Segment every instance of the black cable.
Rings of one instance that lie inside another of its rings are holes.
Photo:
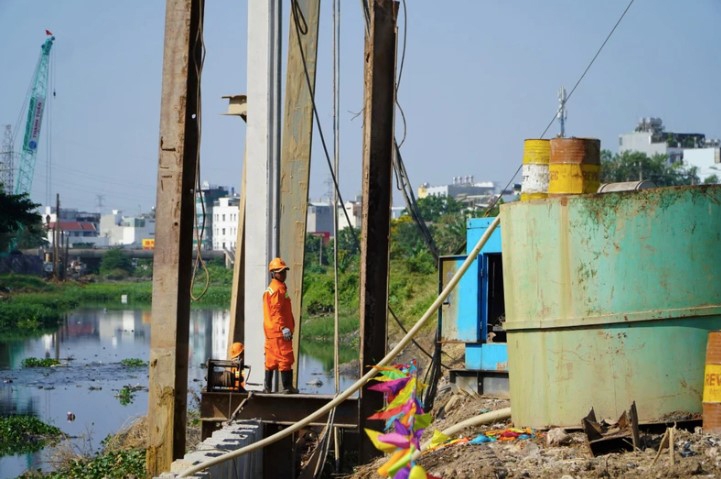
[[[334,186],[341,204],[345,203],[342,197],[335,173],[334,173],[332,164],[322,128],[315,100],[315,92],[312,86],[306,60],[304,51],[300,39],[302,35],[306,35],[302,32],[299,23],[301,16],[305,22],[298,0],[292,0],[293,7],[292,10],[292,16],[298,39],[298,46],[304,70],[305,77],[311,100],[313,115],[316,121],[321,142]],[[344,215],[348,225],[352,224],[347,211],[343,208]]]
[[[397,179],[401,184],[401,188],[399,188],[402,192],[406,201],[407,209],[412,218],[420,231],[421,236],[433,257],[436,265],[438,264],[439,256],[439,252],[431,233],[421,214],[411,186],[407,174],[402,158],[399,145],[395,143],[394,167]]]
[[[315,93],[312,87],[304,51],[300,39],[303,34],[299,24],[300,19],[303,18],[302,10],[298,4],[298,0],[292,0],[293,4],[292,15],[298,39],[298,46],[304,68],[304,72],[308,89],[309,89],[313,113],[329,169],[332,180],[341,204],[344,204],[337,180],[334,172],[317,110],[315,99]],[[390,306],[388,306],[388,311],[395,320],[399,327],[407,334],[407,330],[403,326],[395,314]],[[360,242],[357,236],[355,229],[351,230],[355,233],[350,236],[353,238],[356,248],[360,249]],[[413,339],[412,340],[413,344],[417,347],[427,356],[432,359],[432,356]],[[347,211],[343,208],[344,214],[349,225],[352,224]],[[398,148],[396,143],[396,150],[399,154]]]
[[[200,149],[202,129],[202,97],[201,84],[202,73],[206,51],[204,41],[203,23],[204,15],[204,2],[200,1],[199,5],[198,18],[198,27],[193,48],[193,63],[196,73],[196,103],[196,110],[195,118],[197,133],[196,145],[194,197],[200,197],[202,220],[198,225],[197,208],[194,208],[194,216],[196,243],[197,252],[193,264],[190,289],[190,296],[193,301],[199,301],[208,292],[210,281],[210,275],[205,261],[202,256],[202,244],[204,236],[207,215],[206,213],[205,200],[202,196],[201,181],[201,172]],[[193,290],[199,268],[203,271],[205,278],[205,283],[202,290],[198,296],[194,295]]]

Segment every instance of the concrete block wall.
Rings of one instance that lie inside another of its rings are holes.
[[[197,445],[195,449],[171,464],[171,471],[160,475],[155,479],[175,479],[177,475],[190,468],[231,451],[239,449],[262,439],[263,429],[260,421],[250,420],[244,420],[231,423],[216,431],[208,438]],[[262,449],[216,465],[190,477],[200,479],[216,478],[231,479],[256,478],[262,477],[263,471]]]

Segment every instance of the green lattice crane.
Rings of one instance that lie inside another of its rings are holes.
[[[23,145],[19,157],[18,171],[14,188],[14,194],[30,193],[33,179],[38,145],[47,93],[50,53],[55,37],[46,29],[47,38],[41,48],[41,54],[34,73],[32,83],[32,89],[29,100]]]

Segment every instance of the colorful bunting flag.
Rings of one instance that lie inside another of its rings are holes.
[[[413,456],[420,448],[420,439],[423,431],[432,421],[430,413],[424,413],[418,396],[424,387],[418,380],[417,366],[415,360],[408,364],[389,367],[374,366],[379,374],[374,379],[377,383],[367,389],[384,393],[386,407],[372,415],[367,419],[386,420],[384,432],[365,429],[374,446],[385,453],[391,454],[388,459],[377,471],[381,477],[396,479],[441,479],[427,473],[422,466],[415,463]]]

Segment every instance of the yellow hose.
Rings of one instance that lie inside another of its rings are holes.
[[[208,468],[264,447],[292,434],[324,415],[347,399],[378,373],[372,368],[345,391],[319,409],[302,420],[270,436],[252,444],[216,457],[212,458],[205,462],[191,467],[180,473],[177,478],[187,477]],[[424,314],[400,341],[377,365],[382,366],[386,365],[406,347],[420,330],[428,319],[432,316],[445,300],[478,255],[492,233],[500,222],[500,218],[496,217],[470,253],[467,258],[437,298]]]

